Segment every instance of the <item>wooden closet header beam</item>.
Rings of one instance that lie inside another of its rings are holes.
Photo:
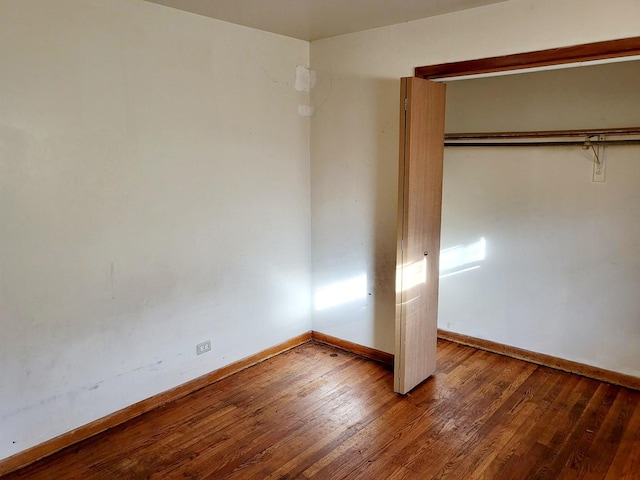
[[[628,38],[530,52],[503,56],[425,66],[415,68],[415,76],[426,79],[434,79],[488,73],[570,63],[590,61],[629,56],[640,55],[640,37]]]

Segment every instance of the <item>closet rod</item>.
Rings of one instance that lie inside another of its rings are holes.
[[[444,147],[520,147],[543,146],[578,146],[582,147],[586,146],[585,141],[559,141],[555,142],[551,141],[540,141],[518,142],[509,141],[505,142],[485,142],[463,141],[456,141],[450,142],[445,140]],[[589,142],[589,145],[597,146],[600,145],[635,145],[640,144],[640,139],[635,139],[633,140],[607,140],[601,141],[593,140]]]
[[[545,131],[511,132],[492,132],[470,133],[453,133],[445,135],[445,140],[470,140],[493,139],[505,139],[509,138],[513,139],[524,138],[546,138],[569,137],[580,137],[584,138],[598,136],[611,136],[640,135],[640,127],[632,127],[630,128],[587,129],[583,130],[567,130]]]

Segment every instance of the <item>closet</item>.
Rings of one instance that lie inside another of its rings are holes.
[[[637,350],[640,340],[640,186],[640,61],[626,61],[482,78],[443,81],[447,87],[441,246],[439,262],[438,327],[441,332],[453,332],[640,378]]]

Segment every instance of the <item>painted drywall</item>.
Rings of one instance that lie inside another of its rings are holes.
[[[578,66],[542,71],[444,82],[447,86],[447,98],[445,128],[446,133],[465,132],[492,132],[596,129],[640,126],[640,92],[638,86],[640,79],[640,60],[627,60],[612,63]]]
[[[0,459],[237,360],[310,330],[310,292],[309,119],[297,115],[298,104],[308,104],[308,94],[294,89],[296,66],[308,66],[308,43],[246,28],[136,0],[5,0],[0,3],[0,379]],[[196,357],[196,343],[211,339],[212,352]]]
[[[315,330],[389,352],[394,348],[394,291],[396,239],[399,90],[399,77],[412,75],[415,66],[494,56],[640,35],[640,3],[627,0],[608,2],[606,10],[595,0],[522,0],[507,2],[439,17],[312,42],[311,47],[311,67],[317,71],[317,84],[311,95],[315,113],[312,120],[311,164],[313,293],[351,278],[366,276],[366,290],[328,308],[314,306],[313,321]],[[612,351],[615,340],[626,334],[638,340],[638,322],[608,317],[598,319],[621,331],[604,342],[608,347],[607,355],[592,355],[599,332],[584,328],[578,331],[574,323],[548,353],[555,354],[621,371],[638,374],[640,367]],[[542,328],[558,318],[540,319],[540,325],[531,325],[531,318],[514,318],[505,323],[478,325],[472,330],[468,322],[451,326],[452,330],[507,343],[516,343],[508,331],[521,331],[519,347],[540,350],[540,340],[529,340],[528,331]],[[583,340],[592,353],[578,355],[567,346],[576,339]],[[453,297],[464,285],[457,283],[442,283],[443,295]],[[604,188],[610,192],[615,185],[615,168],[629,169],[628,162],[621,161],[609,174],[614,176]],[[594,293],[581,290],[577,299],[591,299]],[[610,199],[606,208],[616,208],[618,200]],[[587,172],[584,189],[592,187]],[[473,234],[482,235],[484,231],[479,227]],[[525,174],[532,165],[522,165]]]
[[[640,299],[637,293],[640,287],[640,165],[637,146],[606,147],[606,182],[592,183],[593,155],[577,147],[487,148],[458,148],[446,150],[443,191],[442,258],[448,257],[447,268],[441,272],[439,304],[439,327],[445,329],[640,377],[638,353],[640,342]]]

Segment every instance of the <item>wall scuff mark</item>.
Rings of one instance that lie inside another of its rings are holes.
[[[112,261],[110,269],[110,274],[111,294],[111,298],[114,299],[115,299],[114,287],[114,264]]]
[[[303,66],[296,66],[295,88],[297,91],[309,93],[315,86],[316,84],[316,70],[311,70]],[[314,106],[307,104],[298,104],[298,115],[302,117],[311,117],[314,112]],[[309,96],[307,96],[307,103],[309,103]]]
[[[303,66],[296,66],[296,70],[295,89],[298,91],[310,92],[314,87],[316,83],[316,70],[311,70]]]

